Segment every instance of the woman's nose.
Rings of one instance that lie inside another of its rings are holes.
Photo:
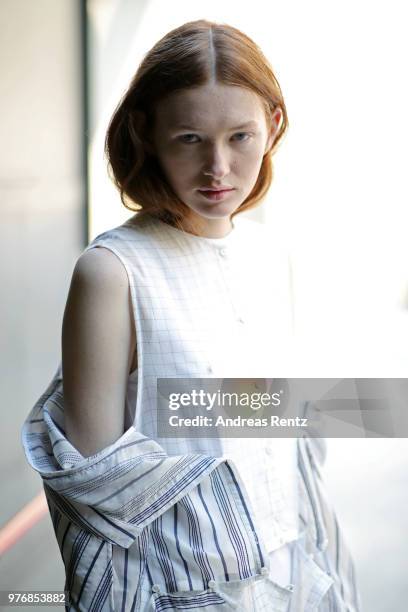
[[[223,150],[221,146],[213,144],[208,149],[204,164],[203,170],[203,174],[206,175],[212,176],[219,179],[222,178],[229,173],[229,163],[228,156],[227,152]]]

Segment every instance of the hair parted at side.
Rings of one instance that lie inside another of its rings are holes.
[[[155,104],[170,93],[184,89],[204,85],[213,78],[220,83],[248,88],[260,96],[265,108],[266,119],[269,126],[272,112],[278,107],[282,110],[282,118],[271,149],[264,156],[258,178],[251,193],[233,215],[253,207],[260,202],[270,187],[273,177],[272,156],[288,127],[287,111],[279,84],[268,61],[259,48],[248,36],[234,27],[205,20],[199,20],[186,23],[162,37],[145,56],[125,93],[115,110],[108,127],[105,144],[109,173],[120,194],[122,202],[128,209],[154,215],[176,225],[189,218],[190,209],[178,198],[167,181],[154,155],[148,152],[145,144],[153,124]]]

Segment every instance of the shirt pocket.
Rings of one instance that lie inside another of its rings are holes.
[[[290,612],[312,612],[316,610],[324,597],[333,584],[333,578],[318,565],[314,558],[319,556],[319,552],[311,553],[307,553],[304,546],[304,537],[301,538],[295,542],[292,557],[293,592],[291,602]]]
[[[273,612],[287,612],[289,603],[292,596],[292,590],[279,585],[266,576],[256,575],[250,579],[238,581],[220,582],[213,581],[214,585],[205,590],[199,591],[191,591],[172,593],[162,593],[158,585],[152,585],[153,592],[151,600],[151,612],[173,612],[181,610],[194,610],[198,612]]]
[[[197,612],[219,612],[224,611],[235,610],[238,608],[233,606],[234,602],[232,602],[232,607],[228,603],[226,599],[222,596],[220,592],[210,588],[200,591],[183,591],[170,593],[161,591],[157,585],[152,586],[151,608],[152,612],[170,612],[182,610],[194,610]]]

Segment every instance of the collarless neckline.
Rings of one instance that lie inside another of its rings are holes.
[[[211,237],[202,236],[190,233],[175,227],[156,217],[148,215],[150,220],[165,228],[170,232],[174,234],[194,242],[198,242],[210,244],[217,246],[223,246],[229,244],[234,238],[237,232],[237,221],[236,217],[231,220],[232,228],[226,236],[213,238]]]

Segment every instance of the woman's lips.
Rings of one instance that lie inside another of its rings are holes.
[[[212,201],[218,201],[223,199],[230,193],[235,189],[231,188],[227,188],[229,189],[215,190],[217,191],[211,190],[203,190],[199,189],[198,192],[208,199]]]

